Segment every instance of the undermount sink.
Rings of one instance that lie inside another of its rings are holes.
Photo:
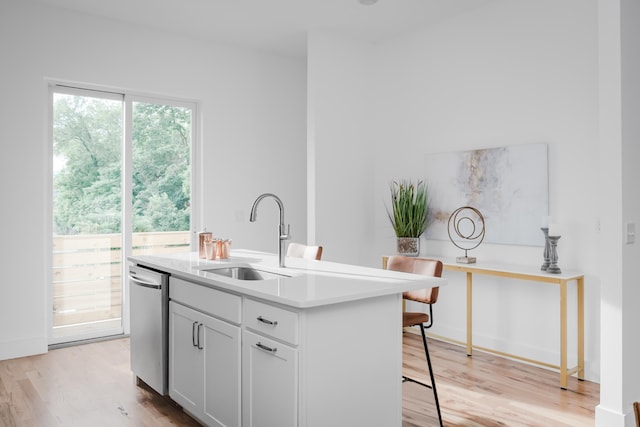
[[[219,268],[202,270],[202,271],[229,277],[240,280],[265,280],[289,277],[285,275],[269,272],[248,267],[228,267],[226,268]]]

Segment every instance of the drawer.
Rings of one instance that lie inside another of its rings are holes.
[[[243,325],[257,332],[292,344],[297,345],[299,341],[299,316],[297,312],[287,310],[268,304],[250,299],[246,299],[244,304],[243,319]]]
[[[240,325],[242,300],[240,296],[232,294],[212,288],[187,281],[174,277],[170,277],[169,294],[170,299],[171,299],[210,315]]]

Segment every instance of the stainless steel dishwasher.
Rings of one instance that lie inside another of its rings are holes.
[[[129,270],[130,314],[130,345],[131,367],[132,371],[136,377],[136,381],[141,380],[160,394],[165,396],[168,392],[168,275],[163,273],[138,266],[130,265]]]

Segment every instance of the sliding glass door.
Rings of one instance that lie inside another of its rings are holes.
[[[50,343],[54,344],[120,334],[126,330],[127,316],[126,256],[133,254],[147,254],[188,251],[191,241],[192,204],[191,200],[193,105],[131,97],[121,94],[57,86],[51,86],[52,138],[52,218],[51,290]]]

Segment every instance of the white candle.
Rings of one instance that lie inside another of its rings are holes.
[[[551,216],[544,216],[542,217],[541,226],[543,228],[548,228],[551,221]]]
[[[561,236],[561,227],[556,223],[550,223],[548,227],[548,235],[551,236]]]

